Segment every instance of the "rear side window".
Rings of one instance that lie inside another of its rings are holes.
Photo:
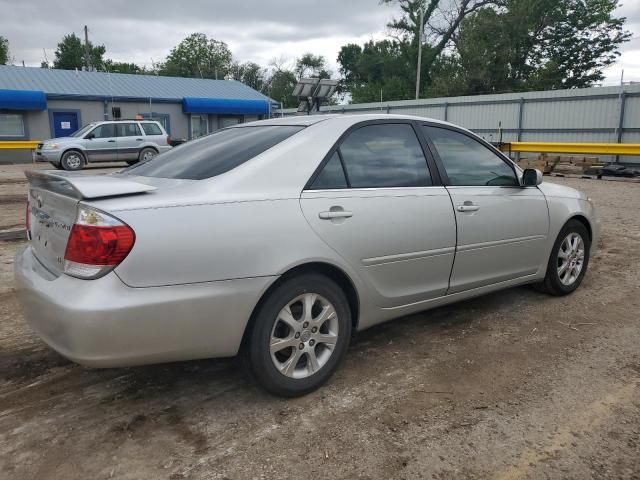
[[[334,189],[338,189],[347,188],[348,185],[340,159],[337,150],[325,165],[313,182],[310,188],[311,190]]]
[[[141,136],[141,131],[137,124],[133,123],[117,123],[116,126],[117,135],[118,137]]]
[[[162,132],[160,128],[157,124],[153,123],[141,123],[142,127],[146,135],[162,135]]]
[[[135,175],[166,178],[201,180],[228,172],[302,130],[305,127],[291,126],[261,126],[259,127],[244,127],[224,129],[217,132],[186,143],[157,156],[146,162],[136,164],[124,171]]]
[[[376,124],[362,127],[354,131],[343,142],[339,148],[346,171],[347,178],[351,188],[413,187],[433,185],[431,179],[426,160],[421,146],[411,125],[405,124]]]

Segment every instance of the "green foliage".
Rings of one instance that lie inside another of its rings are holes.
[[[413,98],[415,86],[415,66],[409,57],[410,47],[405,43],[395,40],[384,40],[376,42],[372,40],[362,46],[351,44],[343,46],[338,55],[338,61],[342,78],[340,85],[340,93],[350,93],[353,103],[380,101],[381,89],[383,100],[397,100]]]
[[[8,39],[2,36],[0,36],[0,65],[6,65],[9,61],[9,44]]]
[[[297,107],[299,102],[296,98],[291,95],[298,79],[293,71],[286,69],[276,69],[270,77],[262,92],[274,100],[283,103],[285,108]]]
[[[73,33],[65,35],[60,43],[58,43],[53,63],[53,67],[58,69],[73,70],[78,69],[80,71],[85,64],[85,49],[80,38]],[[89,58],[90,66],[96,70],[102,70],[104,66],[104,62],[103,57],[106,50],[104,45],[95,46],[89,41]]]
[[[331,73],[326,66],[326,59],[320,55],[314,55],[311,53],[304,53],[296,62],[295,69],[295,73],[298,78],[310,77],[323,78],[331,78]]]
[[[234,62],[231,67],[229,74],[230,78],[238,81],[258,91],[262,91],[265,87],[266,82],[265,75],[265,71],[259,64],[252,62],[246,62],[241,64],[237,62]]]
[[[383,3],[398,4],[403,15],[387,25],[397,33],[394,40],[371,41],[362,46],[351,44],[343,46],[338,57],[342,76],[341,87],[343,93],[350,93],[354,102],[380,101],[380,88],[386,101],[414,98],[419,30],[419,6],[424,7],[426,41],[423,45],[421,93],[427,96],[449,96],[485,93],[587,87],[603,79],[603,69],[612,64],[619,55],[619,46],[631,36],[623,28],[625,19],[613,16],[618,0],[509,0],[489,1],[460,0],[455,8],[446,12],[443,6],[454,4],[438,0],[383,0]],[[439,17],[443,26],[434,29],[431,25]]]
[[[104,70],[114,73],[133,74],[148,74],[153,72],[148,71],[145,67],[140,67],[134,63],[120,62],[116,62],[110,59],[109,59],[104,62]]]
[[[208,38],[204,33],[192,33],[171,50],[165,62],[159,69],[159,74],[167,76],[189,77],[213,79],[223,79],[231,72],[232,64],[232,55],[226,43]]]

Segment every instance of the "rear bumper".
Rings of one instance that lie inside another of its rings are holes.
[[[202,358],[232,356],[237,353],[248,320],[256,303],[273,279],[266,277],[164,287],[136,288],[127,287],[113,272],[97,280],[81,280],[65,275],[55,276],[45,269],[33,255],[32,248],[28,246],[17,255],[15,263],[15,277],[19,299],[27,321],[36,333],[52,348],[71,360],[88,366],[105,367],[127,366]]]

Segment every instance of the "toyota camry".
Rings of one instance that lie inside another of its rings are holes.
[[[467,130],[448,123],[419,117],[383,115],[319,115],[273,119],[237,125],[192,141],[117,173],[104,176],[54,171],[30,171],[26,222],[29,241],[15,261],[16,284],[27,322],[48,345],[75,362],[95,367],[116,367],[243,354],[256,380],[270,392],[287,396],[302,395],[322,385],[345,357],[352,333],[401,316],[518,285],[533,284],[552,295],[568,295],[582,283],[599,231],[591,201],[578,190],[543,182],[540,171],[523,170],[495,148]]]

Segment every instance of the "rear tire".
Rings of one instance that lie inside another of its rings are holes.
[[[533,286],[536,290],[556,296],[568,295],[579,287],[586,273],[589,261],[591,243],[587,229],[582,223],[576,220],[569,220],[561,230],[554,244],[548,261],[546,274],[543,281]]]
[[[138,159],[138,161],[143,162],[151,160],[154,157],[159,153],[154,149],[150,147],[144,147],[140,152]]]
[[[335,282],[322,275],[310,273],[289,278],[273,290],[255,313],[252,327],[248,334],[248,341],[246,355],[251,372],[258,383],[269,392],[281,396],[292,397],[304,395],[318,388],[329,379],[345,356],[350,342],[352,326],[350,307],[346,295]]]
[[[85,163],[85,159],[83,155],[79,151],[75,150],[66,151],[62,156],[60,164],[64,170],[73,171],[82,169]]]

